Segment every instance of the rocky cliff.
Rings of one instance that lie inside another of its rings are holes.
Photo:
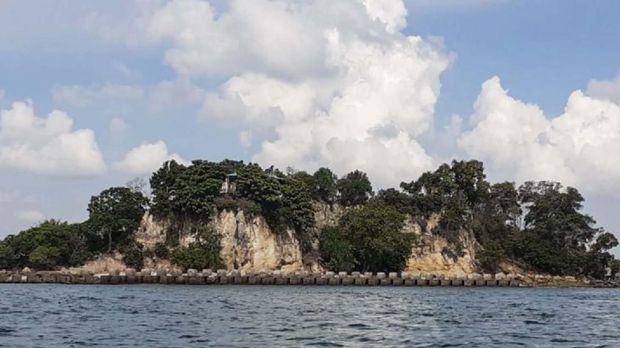
[[[335,225],[347,210],[337,205],[317,204],[315,206],[315,228],[310,237],[310,250],[302,251],[300,238],[293,230],[277,233],[272,230],[262,216],[250,216],[242,211],[236,212],[226,210],[213,213],[207,225],[221,236],[221,248],[220,257],[228,270],[241,270],[247,272],[257,272],[279,270],[285,272],[306,271],[321,271],[318,247],[318,234],[321,228],[327,225]],[[436,215],[427,221],[417,222],[409,217],[402,232],[417,234],[419,243],[413,248],[412,255],[405,270],[413,272],[456,275],[477,272],[475,257],[476,244],[467,231],[463,231],[458,235],[463,248],[461,257],[449,252],[452,247],[445,239],[434,232],[439,220]],[[167,221],[158,220],[148,213],[143,218],[141,226],[135,234],[135,239],[151,250],[155,245],[166,241],[166,232],[175,227],[179,235],[179,244],[186,247],[196,239],[191,221],[173,226]]]

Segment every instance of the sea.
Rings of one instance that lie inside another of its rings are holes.
[[[221,285],[217,286],[150,285],[70,285],[48,284],[0,284],[0,347],[307,347],[620,347],[620,289],[490,288],[276,286]]]

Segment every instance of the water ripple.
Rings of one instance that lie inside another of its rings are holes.
[[[525,346],[548,347],[617,347],[620,337],[617,328],[620,303],[618,289],[598,289],[386,288],[320,287],[267,287],[229,286],[207,287],[152,285],[114,286],[68,286],[49,284],[0,284],[0,347],[40,347],[43,341],[45,347],[164,347],[254,347],[258,346],[381,347],[392,346],[415,347],[520,347]]]

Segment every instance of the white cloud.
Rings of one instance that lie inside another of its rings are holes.
[[[73,121],[66,113],[56,110],[51,112],[46,119],[35,116],[32,104],[28,102],[14,102],[9,110],[0,110],[0,167],[22,170],[40,174],[66,176],[89,176],[102,174],[107,169],[96,141],[94,131],[87,129],[73,130]]]
[[[357,168],[364,170],[380,185],[396,185],[403,179],[415,177],[435,164],[418,142],[418,137],[432,128],[434,108],[439,94],[441,73],[449,67],[450,57],[432,42],[415,36],[405,36],[399,31],[406,26],[407,12],[401,0],[317,1],[231,1],[224,12],[219,14],[209,2],[193,0],[167,2],[147,20],[147,37],[154,42],[169,42],[164,60],[182,77],[221,76],[227,80],[215,91],[206,96],[202,114],[209,120],[217,119],[243,129],[257,142],[262,142],[261,150],[254,159],[266,165],[307,169],[328,165],[341,174]],[[250,139],[242,134],[240,140],[247,145]]]
[[[620,103],[620,74],[613,80],[593,80],[589,82],[586,92],[586,94],[592,97],[600,99],[604,99]]]
[[[19,211],[15,213],[15,217],[19,220],[29,223],[38,223],[43,221],[46,219],[46,215],[36,210],[26,210],[24,211]]]
[[[620,163],[617,159],[617,155],[620,151],[620,105],[609,100],[588,96],[580,91],[573,92],[569,98],[563,114],[553,119],[548,118],[537,105],[524,103],[509,96],[506,90],[502,88],[499,78],[495,77],[483,83],[482,91],[475,104],[475,110],[472,120],[473,129],[463,134],[459,140],[459,146],[471,156],[484,160],[501,173],[503,178],[513,178],[518,181],[531,180],[557,180],[569,185],[573,185],[587,192],[607,193],[611,190],[620,188]]]
[[[126,122],[123,118],[119,117],[115,117],[110,120],[109,127],[110,131],[116,133],[125,131],[128,127]]]
[[[152,173],[160,167],[165,161],[174,160],[180,163],[188,163],[179,154],[169,154],[167,146],[164,141],[158,141],[150,144],[143,144],[132,149],[126,153],[122,161],[113,163],[113,167],[118,170],[129,174],[138,175],[144,175]]]

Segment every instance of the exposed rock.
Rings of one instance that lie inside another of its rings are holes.
[[[405,222],[404,231],[418,235],[419,239],[419,244],[415,247],[404,271],[415,272],[424,272],[439,275],[454,276],[475,273],[477,270],[475,259],[476,242],[466,230],[459,233],[459,241],[463,246],[462,255],[458,256],[445,254],[445,250],[450,250],[454,248],[446,239],[433,233],[439,222],[439,215],[433,215],[426,223],[425,229],[419,223],[410,218]]]
[[[148,249],[153,249],[157,243],[165,243],[166,237],[166,232],[168,226],[160,221],[156,221],[154,217],[148,211],[143,217],[139,228],[134,234],[135,240],[143,245]]]
[[[123,256],[118,253],[113,254],[115,255],[107,255],[88,262],[82,266],[78,268],[71,268],[70,271],[80,271],[93,274],[107,273],[112,274],[116,272],[121,272],[127,268],[122,260]]]
[[[252,217],[246,217],[243,211],[236,213],[229,211],[222,211],[211,222],[212,226],[221,236],[221,249],[220,256],[228,270],[240,270],[248,272],[259,272],[279,269],[285,272],[294,272],[303,268],[303,262],[300,244],[293,231],[289,230],[282,233],[275,233],[268,225],[264,218],[260,216]]]

